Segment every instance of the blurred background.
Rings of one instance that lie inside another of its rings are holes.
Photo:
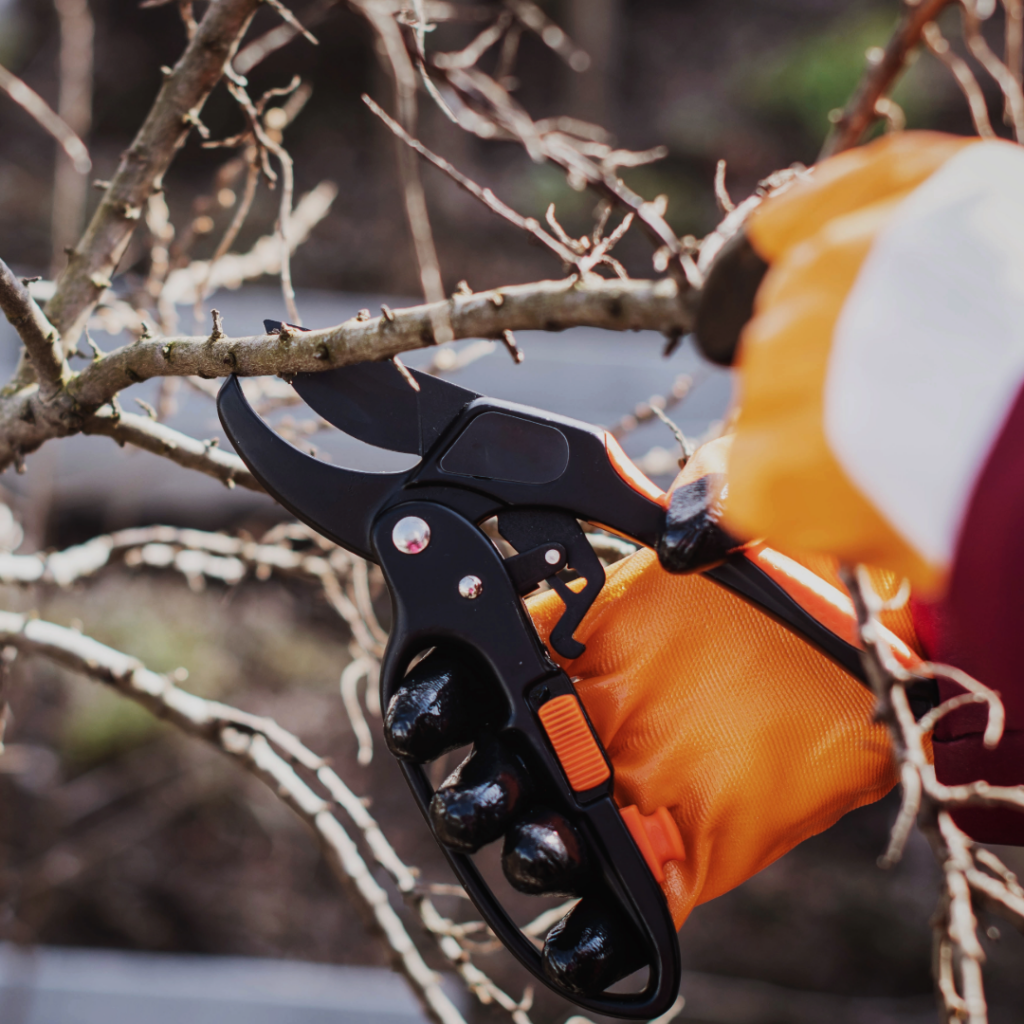
[[[354,1019],[415,1020],[412,1000],[392,1006],[366,976],[318,975],[310,964],[384,969],[388,957],[327,870],[308,832],[259,783],[108,691],[43,662],[19,663],[11,670],[9,745],[0,762],[0,939],[25,949],[67,947],[94,951],[94,961],[45,960],[0,946],[0,1023],[42,1024],[31,978],[124,978],[125,965],[101,950],[174,955],[175,960],[142,959],[120,1005],[125,1019],[152,1019],[165,989],[206,991],[201,957],[266,958],[294,963],[299,973],[281,974],[267,1021],[344,1020],[341,1005],[323,996],[324,1017],[298,1015],[299,993],[363,987],[377,1001],[350,1007]],[[707,233],[719,218],[712,185],[718,160],[727,160],[726,187],[738,202],[773,170],[816,159],[833,111],[849,96],[871,47],[884,44],[898,14],[897,4],[828,0],[559,0],[542,6],[591,57],[586,72],[574,72],[532,36],[524,36],[513,92],[535,119],[563,113],[603,124],[628,149],[668,146],[666,159],[624,175],[643,196],[667,195],[669,222],[680,235]],[[850,815],[732,893],[696,911],[681,934],[686,1019],[727,1024],[934,1021],[929,958],[937,868],[916,836],[899,868],[884,873],[875,866],[895,814],[893,798]],[[430,882],[452,880],[390,757],[357,763],[355,738],[338,696],[338,676],[349,659],[348,634],[320,596],[301,583],[248,580],[231,588],[152,570],[110,569],[86,587],[5,589],[2,605],[79,629],[164,671],[187,667],[189,689],[276,718],[332,763],[357,792],[365,793],[398,853]],[[417,300],[418,278],[398,191],[393,140],[358,99],[363,91],[389,105],[391,84],[365,22],[341,4],[311,0],[292,6],[321,42],[317,48],[298,38],[249,73],[256,94],[299,73],[312,91],[286,135],[300,194],[333,180],[338,195],[292,262],[306,324],[323,327],[376,304]],[[159,522],[260,532],[280,514],[265,498],[236,492],[143,453],[121,452],[103,438],[73,438],[31,456],[25,477],[4,476],[3,494],[18,522],[0,521],[0,548],[23,551],[75,543],[107,530]],[[696,439],[727,411],[729,376],[702,366],[686,343],[666,362],[659,337],[577,332],[519,339],[527,362],[514,368],[501,348],[461,372],[464,386],[610,425],[687,375],[693,388],[671,415]],[[83,129],[98,180],[109,178],[185,39],[174,3],[142,10],[136,0],[90,0],[95,27],[93,94]],[[0,92],[0,256],[27,276],[59,270],[65,243],[53,233],[54,142]],[[551,258],[427,167],[423,174],[446,289],[465,279],[475,290],[561,275]],[[540,218],[551,201],[570,234],[589,230],[596,202],[510,143],[483,142],[452,126],[421,98],[423,141],[526,215]],[[190,258],[209,258],[231,214],[217,177],[225,153],[201,148],[194,132],[166,178],[166,200]],[[60,42],[55,8],[46,0],[0,0],[0,62],[57,107]],[[945,70],[927,56],[913,64],[895,95],[911,126],[970,133],[965,105]],[[1021,936],[986,921],[992,1024],[1019,1022],[1024,999]],[[224,312],[228,333],[256,331],[263,316],[282,317],[280,294],[267,279],[208,300]],[[637,458],[662,449],[647,467],[663,481],[672,472],[672,435],[657,421],[627,433],[627,450]],[[183,390],[171,422],[203,437],[218,432],[209,397]],[[226,1021],[230,997],[270,971],[235,959],[208,1001]],[[235,248],[244,251],[273,230],[278,196],[262,188]],[[218,91],[202,115],[215,139],[239,130],[238,109]],[[132,295],[148,273],[148,248],[140,237],[123,262],[118,294]],[[651,276],[650,245],[634,233],[616,251],[632,275]],[[453,49],[469,41],[481,25],[466,2],[467,23],[442,25],[430,47]],[[501,950],[479,960],[510,992],[522,991],[526,978]],[[535,1021],[564,1021],[571,1011],[545,992],[536,992]],[[14,367],[16,340],[0,324],[0,364]],[[504,1018],[464,997],[463,1010],[476,1022]],[[55,1009],[46,1024],[86,1020]],[[264,9],[253,35],[278,22]],[[1013,868],[1024,870],[1019,851],[1001,851]],[[104,349],[124,342],[96,331]],[[81,222],[100,193],[88,191]]]

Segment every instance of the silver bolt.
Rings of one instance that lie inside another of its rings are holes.
[[[483,588],[483,584],[480,578],[474,575],[467,575],[460,580],[458,586],[459,595],[467,599],[476,599],[482,592]]]
[[[549,549],[545,554],[545,561],[551,565],[557,564],[561,557],[559,553],[556,549]]]
[[[403,518],[397,522],[392,531],[392,540],[396,548],[404,553],[414,555],[423,551],[430,544],[431,532],[429,525],[421,517],[409,516]]]

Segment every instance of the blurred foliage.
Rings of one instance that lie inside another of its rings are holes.
[[[114,759],[140,746],[153,738],[159,724],[147,711],[98,684],[90,683],[83,684],[76,680],[68,690],[69,696],[59,740],[58,749],[70,772],[76,773]]]
[[[56,593],[40,611],[50,621],[68,622],[77,616],[85,633],[115,648],[143,659],[148,667],[159,672],[172,672],[183,667],[189,672],[187,688],[205,697],[222,700],[245,691],[255,678],[280,688],[333,692],[348,656],[344,643],[347,636],[339,624],[326,626],[306,604],[313,599],[306,594],[296,597],[285,587],[255,583],[232,590],[211,586],[197,593],[182,586],[170,586],[162,576],[110,574],[90,586],[88,601],[75,591]],[[320,617],[327,618],[326,607],[321,605]],[[230,629],[225,633],[225,617],[229,615]]]
[[[777,49],[751,69],[738,68],[736,87],[737,99],[757,112],[795,123],[811,138],[823,141],[828,131],[830,112],[843,108],[866,67],[866,55],[872,47],[884,47],[896,22],[891,7],[884,10],[855,10],[843,16],[820,32],[799,36]],[[896,86],[892,98],[904,109],[909,127],[927,127],[942,98],[936,95],[934,76],[920,72],[921,63],[915,60]]]

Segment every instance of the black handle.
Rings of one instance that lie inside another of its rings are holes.
[[[651,1019],[667,1011],[677,995],[681,974],[679,947],[667,901],[613,802],[611,779],[584,794],[573,792],[536,714],[546,700],[574,691],[566,675],[551,662],[493,544],[475,525],[452,510],[430,502],[414,502],[388,509],[374,525],[372,541],[392,594],[394,622],[381,673],[381,700],[386,707],[414,657],[438,643],[453,642],[472,648],[487,662],[507,704],[507,714],[496,735],[528,759],[532,783],[547,804],[565,815],[582,834],[601,877],[601,886],[632,919],[648,949],[649,979],[641,993],[586,996],[562,990],[543,973],[540,953],[510,918],[470,857],[445,849],[446,857],[488,926],[536,979],[589,1011],[630,1019]],[[434,791],[422,766],[405,763],[402,770],[425,817]]]

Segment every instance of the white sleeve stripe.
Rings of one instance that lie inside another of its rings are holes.
[[[837,321],[825,384],[825,435],[836,459],[852,481],[887,520],[929,563],[946,568],[952,559],[963,514],[977,478],[1024,379],[1024,149],[999,142],[966,146],[910,195],[873,244]]]

